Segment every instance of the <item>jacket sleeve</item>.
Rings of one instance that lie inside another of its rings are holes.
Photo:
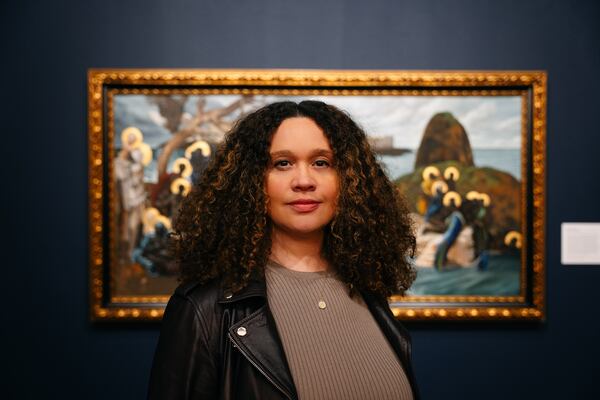
[[[211,399],[218,396],[218,375],[213,354],[211,354],[206,326],[197,308],[186,298],[176,293],[169,301],[164,314],[160,335],[155,353],[151,371],[148,392],[148,400]]]

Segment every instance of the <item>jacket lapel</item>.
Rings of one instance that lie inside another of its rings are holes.
[[[291,374],[279,336],[277,332],[275,322],[269,310],[266,298],[266,289],[264,281],[252,280],[243,290],[235,294],[225,291],[219,303],[233,303],[253,297],[260,297],[264,298],[264,304],[254,312],[243,319],[230,326],[228,330],[229,338],[249,362],[275,386],[290,399],[297,398],[295,387],[293,383]]]

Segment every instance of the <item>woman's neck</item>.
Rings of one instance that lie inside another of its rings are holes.
[[[304,272],[315,272],[328,270],[329,266],[327,262],[322,256],[321,251],[323,239],[323,233],[302,237],[297,237],[291,236],[279,230],[273,230],[272,235],[272,242],[270,258],[274,261],[288,269]]]

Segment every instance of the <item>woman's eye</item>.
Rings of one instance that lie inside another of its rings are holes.
[[[287,160],[277,160],[279,161],[275,161],[274,164],[275,167],[286,167],[290,165],[290,162]]]
[[[315,163],[316,166],[319,167],[325,167],[330,165],[330,163],[326,160],[316,160]]]

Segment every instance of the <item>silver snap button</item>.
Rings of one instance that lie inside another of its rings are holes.
[[[239,327],[236,332],[240,336],[245,336],[247,333],[247,331],[245,327]]]
[[[321,309],[325,309],[327,305],[326,305],[325,301],[321,300],[320,302],[319,300],[318,307]]]

